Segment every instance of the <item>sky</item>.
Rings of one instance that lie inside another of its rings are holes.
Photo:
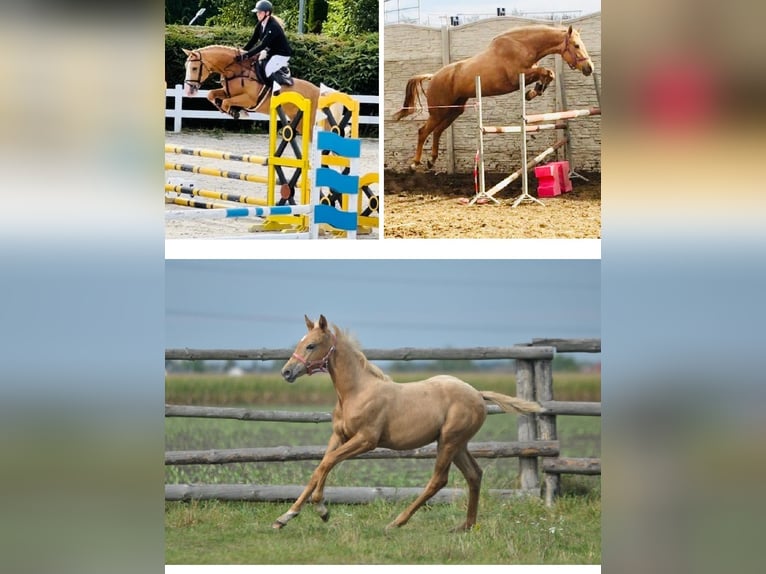
[[[305,332],[304,314],[315,320],[321,312],[330,321],[354,334],[363,348],[508,346],[546,337],[577,338],[600,337],[600,262],[596,260],[166,260],[165,347],[216,348],[293,348]]]
[[[488,14],[495,15],[497,7],[503,7],[509,16],[514,9],[523,12],[556,11],[581,11],[580,16],[601,11],[601,0],[475,0],[468,2],[461,0],[419,0],[419,11],[421,23],[431,25],[439,25],[441,21],[440,16],[448,16],[462,14]],[[386,22],[396,21],[396,15],[392,13],[398,6],[401,16],[416,17],[418,13],[417,8],[418,0],[387,0],[385,4]]]

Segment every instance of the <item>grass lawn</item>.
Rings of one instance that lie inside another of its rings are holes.
[[[601,561],[600,498],[597,493],[562,497],[553,508],[546,508],[538,498],[509,501],[482,494],[478,525],[469,533],[454,533],[449,531],[465,519],[464,503],[442,504],[421,508],[406,526],[386,532],[385,527],[407,504],[375,502],[361,505],[332,505],[328,523],[322,522],[309,505],[281,531],[272,530],[271,523],[288,508],[289,504],[206,501],[166,502],[165,538],[166,542],[166,563],[171,564],[597,564]]]

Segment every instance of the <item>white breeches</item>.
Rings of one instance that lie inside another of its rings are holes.
[[[269,76],[282,67],[287,66],[290,58],[291,57],[279,55],[273,55],[267,62],[265,66],[265,71],[267,76]]]

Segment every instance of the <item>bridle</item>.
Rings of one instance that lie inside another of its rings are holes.
[[[337,341],[335,335],[331,333],[333,343],[322,359],[310,362],[300,355],[295,352],[291,355],[293,357],[305,366],[307,375],[311,375],[318,372],[324,373],[328,372],[329,360],[332,354],[335,350]]]
[[[570,42],[570,36],[568,32],[565,36],[565,41],[564,48],[562,51],[562,55],[567,52],[571,56],[574,61],[574,63],[567,62],[571,69],[576,69],[578,64],[589,59],[590,58],[579,56],[578,57],[577,50]]]
[[[204,63],[201,56],[196,50],[191,53],[195,55],[199,58],[192,61],[191,56],[186,62],[191,63],[199,62],[200,64],[196,80],[185,80],[184,83],[189,84],[192,88],[199,89],[202,83],[202,75],[203,71]]]

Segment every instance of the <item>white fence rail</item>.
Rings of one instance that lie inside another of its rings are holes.
[[[199,110],[184,109],[183,105],[185,96],[182,84],[176,84],[174,88],[166,88],[166,98],[174,98],[171,107],[166,107],[165,117],[174,119],[173,132],[181,132],[183,119],[199,119],[232,120],[232,117],[215,109]],[[352,95],[351,97],[357,100],[362,104],[379,104],[379,95]],[[359,122],[363,125],[379,125],[380,115],[364,115],[360,114]],[[263,121],[268,122],[269,118],[267,114],[259,113],[249,113],[249,117],[239,121]],[[205,98],[210,90],[199,90],[193,98]]]

